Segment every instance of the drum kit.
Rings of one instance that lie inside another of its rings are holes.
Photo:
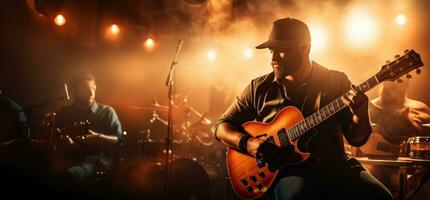
[[[430,160],[430,136],[413,136],[415,137],[410,137],[406,140],[403,141],[401,145],[400,155],[402,156],[409,157],[413,159],[421,159]]]
[[[216,142],[211,133],[212,121],[189,104],[187,98],[185,98],[182,104],[174,106],[174,115],[176,115],[173,135],[172,150],[168,153],[173,154],[174,160],[179,159],[189,159],[201,165],[205,168],[209,168],[214,167],[219,168],[224,159],[224,147]],[[166,154],[165,143],[164,139],[160,139],[159,134],[154,135],[152,129],[144,129],[139,132],[139,138],[137,141],[138,147],[138,151],[142,159],[162,165],[163,163],[164,155]],[[151,105],[145,105],[131,106],[130,109],[140,110],[153,113],[151,118],[149,120],[150,123],[154,123],[158,122],[164,126],[167,126],[167,121],[161,115],[167,112],[168,106],[162,105],[157,102],[155,99]]]
[[[399,155],[403,157],[409,157],[412,159],[419,159],[430,160],[430,136],[412,136],[414,137],[409,137],[404,139],[400,145],[400,151]],[[421,124],[424,129],[430,128],[430,124]]]
[[[188,99],[185,97],[181,104],[174,104],[173,108],[174,121],[172,147],[170,153],[173,158],[173,168],[177,170],[173,174],[173,181],[181,174],[188,174],[193,177],[203,179],[208,181],[224,179],[225,147],[214,139],[211,132],[212,121],[195,108],[188,104]],[[155,165],[161,169],[165,167],[164,159],[166,154],[166,143],[162,136],[166,135],[163,130],[161,133],[150,128],[145,128],[139,132],[138,136],[137,145],[139,154],[139,158],[135,162],[154,167]],[[165,127],[168,125],[168,121],[162,117],[168,112],[168,106],[162,105],[155,99],[153,103],[148,105],[141,105],[131,106],[130,109],[138,110],[144,112],[152,112],[152,116],[148,121],[152,124],[158,123]],[[206,172],[200,173],[201,177],[195,177],[189,169],[193,169],[197,170]],[[179,169],[177,165],[182,165]],[[212,191],[213,195],[217,191]]]

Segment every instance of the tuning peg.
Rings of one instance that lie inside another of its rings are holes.
[[[386,60],[387,65],[389,62],[390,64],[390,60]]]
[[[409,74],[406,74],[406,78],[409,79],[413,77]]]
[[[395,57],[396,59],[400,57],[401,56],[397,54],[396,56],[395,54]]]
[[[397,83],[399,83],[399,84],[403,82],[403,80],[401,79],[397,79]]]
[[[405,49],[404,52],[405,54],[409,52],[410,50],[409,49]]]
[[[421,73],[421,69],[418,68],[416,71],[416,74],[420,74]]]

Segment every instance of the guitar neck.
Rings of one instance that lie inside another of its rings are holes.
[[[285,139],[294,140],[296,139],[308,131],[332,116],[333,115],[340,111],[348,105],[343,103],[342,98],[344,96],[346,97],[348,94],[348,92],[339,97],[317,111],[307,117],[286,131],[281,132],[277,133],[280,139]],[[376,86],[380,83],[376,75],[370,78],[359,85],[356,89],[364,93]]]

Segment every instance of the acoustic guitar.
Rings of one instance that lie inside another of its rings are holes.
[[[247,154],[242,153],[232,148],[227,149],[227,169],[231,184],[237,196],[243,199],[256,199],[264,196],[271,187],[275,180],[279,171],[280,170],[290,165],[296,165],[302,163],[310,157],[310,153],[300,151],[298,147],[298,141],[301,136],[310,130],[346,107],[340,96],[304,119],[302,114],[298,108],[290,106],[284,107],[270,123],[248,122],[242,125],[243,129],[252,137],[258,137],[279,147],[289,149],[295,152],[288,153],[287,161],[280,167],[276,168],[269,164],[255,158]],[[389,80],[393,81],[415,69],[418,75],[420,71],[419,67],[424,65],[421,60],[420,55],[413,50],[406,50],[402,56],[396,55],[395,60],[382,66],[378,73],[359,85],[356,89],[362,92],[366,92],[380,83]],[[406,77],[410,78],[409,73]],[[342,96],[349,95],[347,93]]]

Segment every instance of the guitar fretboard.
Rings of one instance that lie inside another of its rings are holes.
[[[296,139],[308,131],[332,116],[336,113],[340,111],[347,106],[342,100],[343,95],[345,98],[349,94],[349,90],[348,92],[344,94],[318,110],[301,121],[286,131],[280,131],[278,134],[279,139],[285,141],[291,140],[291,141]],[[379,81],[376,75],[370,78],[359,85],[356,89],[364,93],[379,84]]]

